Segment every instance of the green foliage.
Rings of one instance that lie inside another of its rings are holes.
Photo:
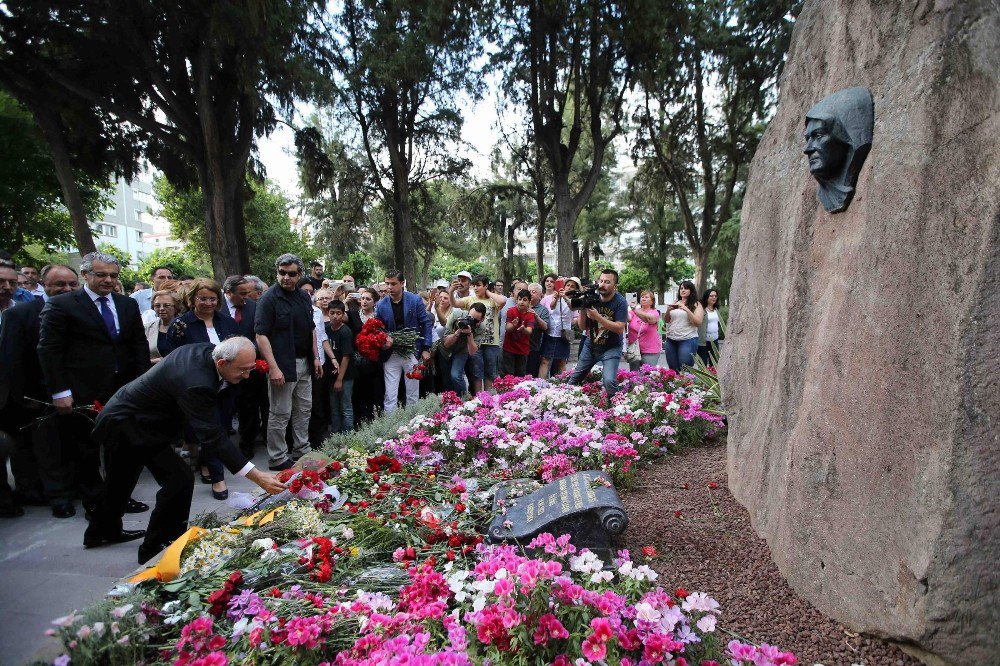
[[[97,245],[97,251],[116,257],[119,261],[120,265],[120,272],[119,279],[126,294],[131,292],[138,278],[137,272],[132,266],[133,259],[127,252],[108,242],[103,242]]]
[[[355,280],[355,284],[359,286],[371,284],[378,279],[378,269],[371,255],[363,251],[356,251],[351,253],[331,271],[327,271],[328,274],[338,279],[345,275],[351,275]]]
[[[48,146],[28,111],[7,94],[0,92],[0,236],[3,248],[11,252],[19,261],[38,261],[38,257],[50,255],[60,248],[74,245],[74,239],[70,217],[62,201],[62,191],[57,178]],[[81,193],[88,213],[91,217],[108,204],[106,182],[101,188],[94,179],[85,179],[81,184]],[[29,245],[36,248],[28,251]]]
[[[274,259],[282,253],[289,252],[305,257],[314,254],[304,239],[290,227],[288,212],[290,205],[286,197],[277,186],[269,181],[249,180],[251,197],[245,202],[244,214],[248,228],[252,230],[247,239],[251,272],[266,279],[274,273]],[[172,234],[185,242],[195,259],[200,256],[208,256],[209,250],[205,235],[204,196],[199,189],[182,190],[175,187],[163,177],[154,180],[154,193],[163,206],[162,215],[170,222]]]
[[[740,211],[738,210],[735,215],[725,222],[720,231],[718,241],[713,249],[710,261],[710,268],[716,275],[715,283],[707,286],[715,286],[720,292],[720,303],[728,303],[731,290],[735,261],[739,244],[740,228]]]
[[[626,263],[619,273],[619,278],[618,291],[624,293],[637,293],[651,288],[651,280],[648,272],[643,268],[638,268]]]
[[[436,257],[430,266],[428,274],[429,279],[434,280],[440,279],[451,280],[459,271],[467,271],[474,275],[487,272],[488,268],[487,265],[479,261],[470,261],[457,258],[449,254],[445,253]]]
[[[162,266],[169,266],[174,276],[189,275],[196,277],[204,277],[211,276],[211,265],[206,255],[194,253],[188,248],[181,249],[163,248],[158,248],[148,255],[140,264],[137,273],[138,279],[147,283],[152,284],[152,272],[155,267]]]

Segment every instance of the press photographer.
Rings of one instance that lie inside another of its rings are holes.
[[[481,390],[484,373],[483,361],[475,335],[486,314],[486,306],[480,302],[475,302],[470,305],[468,315],[454,320],[452,324],[452,332],[443,337],[443,344],[446,350],[453,355],[451,367],[452,388],[461,396],[467,393],[466,371],[472,380],[474,393]]]
[[[594,298],[593,289],[577,291],[578,297],[571,296],[571,306],[575,300],[580,303],[580,327],[586,331],[578,362],[570,381],[573,384],[580,384],[596,363],[603,363],[602,380],[609,399],[619,390],[616,376],[622,353],[622,337],[626,329],[628,320],[628,306],[624,297],[617,292],[618,272],[612,269],[605,269],[600,273],[596,290],[598,298]]]

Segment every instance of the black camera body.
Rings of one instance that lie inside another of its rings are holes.
[[[456,321],[456,330],[460,331],[465,328],[475,330],[481,321],[471,316],[466,316]]]
[[[566,295],[570,297],[570,306],[572,310],[586,309],[596,307],[603,301],[596,285],[579,290],[567,290]]]

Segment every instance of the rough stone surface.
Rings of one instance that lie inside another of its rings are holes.
[[[889,637],[933,663],[995,663],[1000,650],[998,577],[1000,545],[1000,207],[1000,17],[995,1],[807,0],[796,25],[776,113],[755,155],[744,202],[729,329],[721,366],[724,399],[731,415],[727,470],[732,493],[749,511],[754,529],[767,540],[778,568],[800,595],[855,630]],[[875,99],[874,145],[860,174],[855,198],[847,212],[831,215],[819,205],[803,151],[804,113],[826,94],[850,86],[869,87]]]

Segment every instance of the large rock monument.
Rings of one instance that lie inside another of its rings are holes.
[[[999,663],[1000,627],[1000,253],[1000,15],[995,0],[807,0],[796,24],[776,112],[752,161],[731,298],[732,306],[721,371],[725,403],[730,412],[728,466],[730,489],[749,511],[755,528],[767,541],[780,570],[798,592],[824,612],[859,631],[887,637],[931,663]],[[821,204],[804,150],[806,113],[828,95],[854,86],[872,91],[875,119],[871,146],[847,210],[830,214]]]

